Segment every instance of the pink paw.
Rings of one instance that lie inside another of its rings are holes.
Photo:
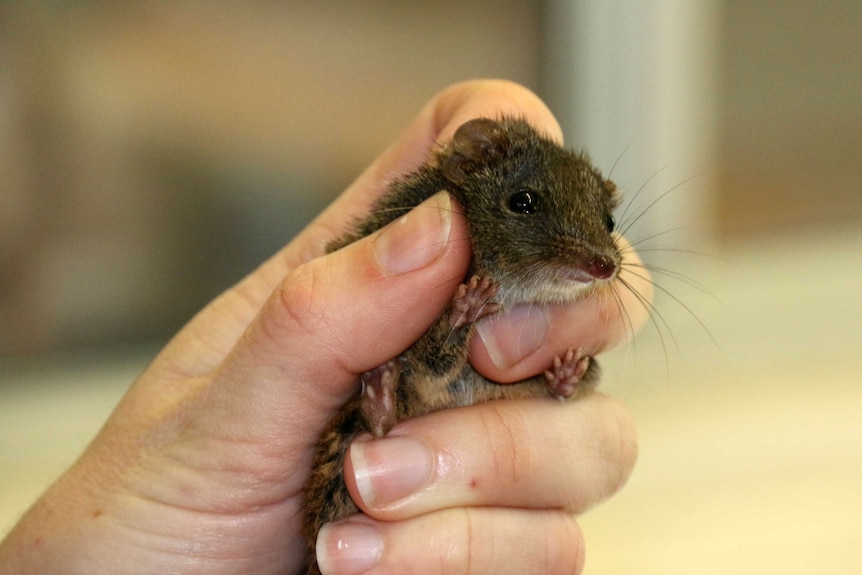
[[[374,369],[364,373],[360,377],[362,387],[361,412],[370,430],[375,437],[382,437],[393,427],[397,420],[395,392],[400,375],[400,368],[398,360],[392,360]]]
[[[467,283],[460,285],[452,302],[449,312],[449,323],[453,329],[461,327],[472,323],[484,316],[496,313],[500,308],[499,304],[490,301],[496,294],[498,285],[487,277],[472,276]]]
[[[567,398],[573,394],[577,385],[589,367],[590,357],[583,354],[583,349],[574,350],[569,349],[564,356],[555,357],[552,367],[544,372],[549,391],[554,396],[560,399]]]

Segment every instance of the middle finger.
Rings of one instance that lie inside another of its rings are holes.
[[[637,451],[634,428],[629,414],[619,403],[601,394],[592,394],[580,400],[562,404],[551,400],[495,401],[460,409],[448,410],[400,423],[383,440],[357,440],[351,447],[345,468],[345,479],[352,496],[362,510],[373,517],[386,520],[401,519],[440,509],[465,506],[508,506],[512,507],[566,509],[577,513],[608,497],[624,484],[635,462]]]

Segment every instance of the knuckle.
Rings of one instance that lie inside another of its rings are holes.
[[[546,572],[550,574],[569,575],[582,573],[585,562],[585,549],[583,533],[578,524],[569,514],[560,513],[558,523],[554,529],[550,529],[548,533],[546,553]]]
[[[310,338],[327,349],[338,350],[337,336],[343,328],[335,325],[342,319],[339,314],[350,304],[345,299],[349,294],[338,293],[338,281],[333,279],[331,267],[321,259],[296,267],[280,284],[277,300],[278,310],[276,322],[273,328],[276,333],[284,333],[286,329],[295,335]],[[331,305],[334,300],[340,301],[339,307]]]
[[[483,436],[488,439],[487,443],[491,462],[489,472],[493,473],[496,482],[503,478],[514,484],[529,476],[533,456],[536,452],[532,443],[532,433],[523,413],[506,403],[488,402],[481,411],[480,423]]]
[[[319,287],[321,284],[319,266],[310,263],[298,267],[289,274],[281,284],[278,301],[284,313],[283,321],[295,324],[305,332],[314,332],[325,319],[327,309],[322,304]]]
[[[573,517],[565,513],[553,511],[529,513],[511,512],[502,517],[491,512],[473,511],[468,509],[463,513],[460,531],[461,546],[442,567],[443,574],[483,575],[487,573],[510,574],[572,575],[582,572],[584,562],[584,548],[582,532]]]
[[[605,418],[607,425],[603,452],[606,458],[607,474],[606,494],[610,495],[617,492],[624,486],[632,472],[638,456],[638,445],[634,422],[630,413],[620,404],[610,399],[610,413],[612,417]]]
[[[475,550],[482,546],[477,537],[474,510],[467,508],[462,508],[456,517],[452,517],[447,523],[446,536],[436,542],[434,553],[436,560],[435,570],[429,569],[429,572],[436,572],[449,575],[470,575],[477,572],[473,571],[475,561]]]
[[[342,368],[343,347],[339,338],[345,328],[337,323],[344,319],[340,315],[348,303],[342,295],[337,293],[338,287],[332,279],[330,269],[320,259],[295,268],[283,279],[267,305],[268,309],[259,322],[261,334],[269,346],[275,345],[281,347],[288,338],[294,342],[302,342],[315,356],[328,358],[332,365]],[[334,300],[340,301],[343,306],[332,306]]]
[[[490,573],[498,575],[576,575],[582,572],[584,564],[584,544],[582,532],[575,518],[568,513],[553,510],[533,511],[499,508],[456,508],[412,522],[413,530],[391,540],[401,543],[383,567],[385,573],[412,573],[456,575],[484,575]]]

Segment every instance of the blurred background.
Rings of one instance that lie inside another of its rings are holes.
[[[287,242],[388,144],[433,94],[455,82],[477,77],[504,77],[537,91],[561,121],[569,146],[586,149],[631,200],[619,220],[637,220],[630,231],[659,283],[654,320],[631,346],[607,354],[605,388],[630,406],[640,427],[641,461],[626,491],[582,519],[588,543],[588,573],[859,573],[862,560],[862,368],[862,4],[725,0],[472,2],[406,3],[382,0],[346,3],[33,1],[0,3],[0,534],[5,533],[44,487],[71,463],[157,348],[199,308]]]

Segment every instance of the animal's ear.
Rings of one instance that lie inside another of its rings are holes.
[[[451,142],[444,151],[440,166],[443,174],[446,178],[455,183],[462,183],[470,173],[487,165],[503,155],[505,146],[510,142],[504,127],[498,122],[487,118],[479,118],[467,122],[459,127],[455,133]]]

